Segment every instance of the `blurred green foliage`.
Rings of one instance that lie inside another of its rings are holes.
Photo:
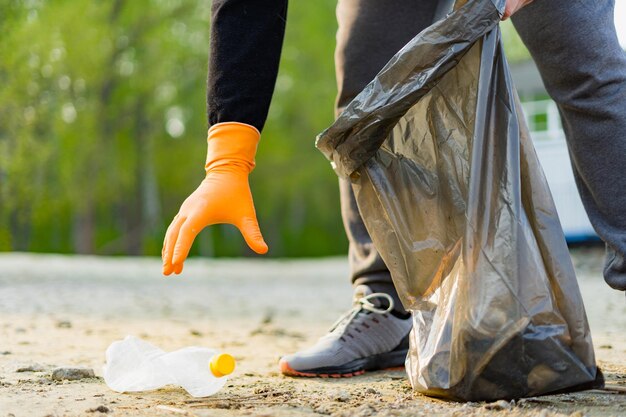
[[[10,1],[2,7],[0,58],[0,249],[109,254],[159,254],[164,231],[183,200],[202,180],[206,145],[205,89],[210,3],[186,0],[114,1],[102,2],[61,0],[57,1]],[[313,144],[315,134],[332,122],[335,88],[333,62],[335,24],[333,0],[295,3],[290,10],[289,27],[274,101],[251,180],[259,219],[274,256],[325,255],[345,252],[346,244],[338,211],[337,179]],[[217,226],[202,232],[193,251],[207,255],[241,255],[250,253],[233,226]]]
[[[502,37],[504,44],[507,57],[509,63],[513,63],[530,59],[530,55],[516,31],[510,19],[503,22],[500,25],[502,32]]]
[[[206,145],[205,85],[207,64],[210,2],[185,0],[108,1],[34,0],[1,0],[0,31],[0,250],[109,254],[159,255],[164,231],[183,200],[202,180]],[[335,92],[333,58],[336,24],[334,12],[336,0],[291,1],[281,68],[272,105],[251,181],[261,227],[273,256],[318,256],[345,253],[347,246],[339,213],[337,179],[326,161],[314,147],[314,136],[332,122]],[[191,253],[212,256],[235,256],[252,254],[233,226],[219,225],[201,232]]]

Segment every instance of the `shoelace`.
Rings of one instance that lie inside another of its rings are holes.
[[[385,314],[391,312],[394,307],[394,300],[389,294],[383,293],[373,293],[358,299],[352,309],[338,319],[331,327],[330,332],[347,327],[358,314],[363,310],[364,310],[379,314]],[[388,307],[384,310],[376,307],[370,300],[376,298],[385,298],[389,303]],[[345,324],[340,327],[343,322]]]

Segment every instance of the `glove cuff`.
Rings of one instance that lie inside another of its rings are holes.
[[[260,136],[260,132],[253,126],[247,124],[236,122],[225,122],[213,125],[208,131],[207,145],[208,144],[206,164],[205,169],[206,172],[217,167],[228,165],[234,165],[245,169],[249,174],[255,166],[255,156]]]

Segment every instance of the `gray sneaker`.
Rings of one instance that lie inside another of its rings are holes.
[[[412,326],[412,320],[393,316],[393,298],[386,293],[374,293],[365,285],[360,285],[355,290],[355,299],[353,308],[339,319],[325,336],[319,339],[315,345],[305,350],[281,358],[279,362],[280,370],[284,375],[306,377],[349,377],[359,375],[367,371],[399,367],[404,365],[409,345],[408,336]],[[386,310],[380,306],[388,303]],[[383,300],[388,302],[383,304]]]

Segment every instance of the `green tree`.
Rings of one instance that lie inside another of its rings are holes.
[[[79,2],[68,0],[3,0],[0,23],[0,250],[20,250],[109,254],[159,255],[164,231],[184,199],[202,180],[206,143],[205,85],[207,64],[210,1],[170,0]],[[336,26],[335,14],[336,0],[290,1],[286,38],[276,89],[251,181],[261,227],[270,246],[270,256],[313,256],[345,253],[347,246],[339,213],[337,178],[314,145],[315,136],[332,122],[336,90],[333,61]],[[209,228],[198,237],[191,254],[218,256],[251,255],[235,227],[222,225]],[[528,56],[509,22],[502,26],[509,58],[514,61]]]
[[[202,179],[206,142],[205,87],[210,5],[186,0],[88,2],[32,1],[9,1],[0,24],[3,41],[0,45],[0,159],[0,249],[111,254],[159,254],[163,231],[187,195]],[[277,91],[252,179],[260,218],[275,255],[290,256],[340,253],[345,249],[338,212],[336,178],[321,155],[313,147],[315,134],[331,122],[334,91],[332,56],[335,26],[333,0],[318,3],[296,2],[290,10],[288,33]],[[202,234],[193,252],[214,255],[238,255],[250,253],[237,233],[231,226],[217,226]]]

